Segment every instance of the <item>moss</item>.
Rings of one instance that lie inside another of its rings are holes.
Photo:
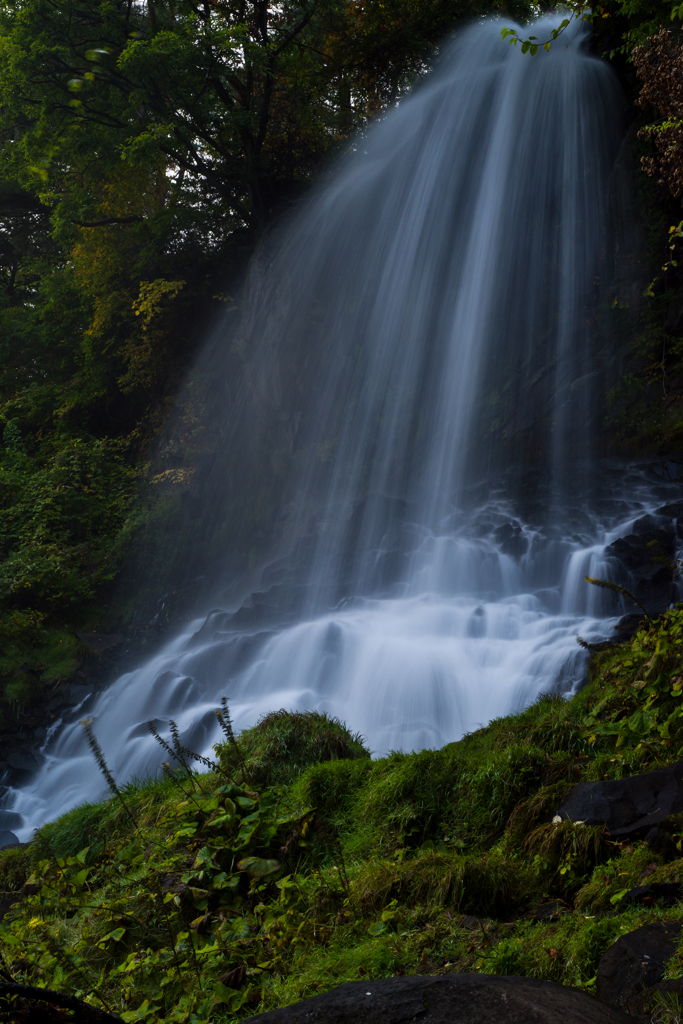
[[[239,743],[226,742],[215,746],[220,766],[226,773],[246,778],[250,784],[259,788],[291,785],[309,766],[323,762],[360,759],[369,760],[370,754],[360,735],[352,733],[337,719],[316,711],[294,712],[282,709],[263,716],[255,726],[242,732],[239,737]]]
[[[330,761],[313,765],[306,769],[292,787],[291,796],[294,803],[314,807],[331,823],[340,823],[351,820],[351,806],[373,770],[375,762],[365,759],[358,759],[351,761]]]
[[[0,851],[0,900],[19,892],[30,874],[30,855],[27,847],[21,847]]]
[[[345,837],[344,846],[351,856],[388,855],[398,848],[418,849],[426,842],[444,843],[458,849],[475,848],[488,844],[501,834],[512,811],[523,796],[533,790],[539,776],[547,767],[546,755],[539,749],[519,743],[502,752],[491,742],[486,756],[481,749],[478,757],[462,758],[457,744],[451,744],[441,750],[427,750],[414,754],[391,753],[388,757],[352,769],[316,766],[303,775],[293,794],[302,803],[314,806],[332,822]]]
[[[547,786],[543,786],[530,796],[520,800],[514,808],[508,820],[508,836],[512,846],[519,845],[537,826],[551,821],[568,792],[572,788],[573,782],[561,782]]]
[[[657,869],[661,863],[661,857],[656,856],[645,843],[638,843],[633,846],[629,845],[609,862],[596,867],[588,882],[580,888],[575,897],[574,903],[577,910],[591,914],[604,913],[613,910],[621,895],[628,890],[651,880],[654,875],[643,875],[648,869]]]
[[[54,822],[46,824],[39,829],[30,847],[32,861],[36,862],[44,858],[64,858],[73,857],[86,847],[102,845],[108,839],[130,830],[130,819],[118,799],[109,798],[99,804],[85,803],[64,814]],[[147,827],[154,825],[169,801],[178,797],[171,781],[164,779],[134,780],[121,788],[127,808],[140,826]]]
[[[416,857],[399,862],[374,861],[362,869],[354,885],[355,896],[361,906],[368,910],[380,911],[393,901],[403,905],[423,906],[427,911],[448,908],[468,914],[499,918],[511,915],[527,905],[531,896],[538,887],[531,871],[522,865],[499,857],[472,857],[434,851],[425,851]]]
[[[599,960],[606,950],[620,935],[637,927],[643,922],[644,914],[633,914],[610,918],[592,918],[581,915],[567,915],[556,923],[544,924],[526,923],[519,925],[514,935],[503,939],[479,961],[479,967],[489,973],[542,978],[594,991],[595,977]]]
[[[669,863],[659,866],[645,879],[641,880],[641,884],[679,882],[683,882],[683,859],[679,858]]]

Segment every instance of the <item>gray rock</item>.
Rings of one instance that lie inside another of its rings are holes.
[[[63,704],[73,705],[81,703],[87,697],[91,695],[93,691],[93,687],[90,685],[76,684],[69,687],[68,694],[63,700]]]
[[[19,844],[19,839],[12,831],[6,830],[0,830],[0,850],[8,846]]]
[[[108,634],[79,632],[75,634],[94,654],[101,654],[106,650],[123,643],[126,637],[122,634]]]
[[[674,502],[663,506],[656,510],[656,514],[662,516],[667,516],[674,519],[683,518],[683,502]]]
[[[22,827],[23,822],[22,816],[15,812],[0,809],[0,829],[11,830]]]
[[[660,987],[665,965],[674,953],[681,934],[681,923],[652,922],[620,937],[603,955],[598,965],[596,986],[597,996],[602,1002],[628,1013],[637,1020],[650,1021],[649,1009],[655,991]]]
[[[648,830],[671,814],[683,811],[683,761],[679,761],[670,767],[617,780],[611,780],[581,783],[572,788],[557,812],[564,819],[584,822],[588,825],[606,824],[612,836],[625,836],[641,830]]]
[[[257,1015],[248,1019],[249,1024],[403,1024],[415,1020],[429,1024],[558,1024],[632,1024],[632,1020],[619,1010],[610,1008],[577,989],[535,979],[474,974],[454,974],[443,976],[399,977],[343,984],[325,993],[284,1008]]]
[[[632,590],[635,597],[651,611],[662,610],[668,606],[672,595],[673,569],[672,561],[675,553],[675,535],[673,529],[649,528],[649,517],[643,517],[637,524],[637,531],[615,541],[604,549],[604,556],[618,558],[628,575],[628,579],[624,580],[628,589]]]
[[[683,888],[680,883],[672,882],[670,883],[654,883],[636,887],[628,891],[618,903],[617,912],[621,912],[634,905],[652,906],[657,904],[667,906],[675,905],[681,898]]]
[[[12,768],[27,771],[35,771],[39,764],[30,751],[20,749],[16,749],[11,751],[7,754],[6,759]]]

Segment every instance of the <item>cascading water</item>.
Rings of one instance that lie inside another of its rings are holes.
[[[610,69],[586,53],[583,29],[575,27],[532,59],[500,40],[501,22],[487,21],[468,28],[444,54],[438,71],[354,145],[331,185],[319,192],[281,236],[273,255],[259,258],[234,343],[253,355],[241,403],[232,410],[243,431],[242,456],[264,472],[258,456],[261,424],[289,393],[290,410],[282,424],[288,481],[279,500],[287,514],[259,592],[237,612],[214,608],[139,670],[123,676],[88,709],[108,762],[118,779],[156,771],[161,753],[143,723],[155,718],[162,733],[172,716],[178,723],[187,746],[207,752],[213,742],[213,708],[226,693],[238,729],[277,707],[325,709],[364,734],[374,752],[441,746],[495,717],[522,708],[544,691],[570,692],[581,682],[585,657],[574,637],[606,633],[608,603],[583,575],[609,575],[604,546],[670,495],[636,470],[627,480],[618,472],[603,491],[593,459],[593,428],[605,353],[595,325],[613,267],[614,200],[608,184],[621,137],[621,98]],[[6,825],[26,837],[37,824],[103,790],[77,721],[63,727],[44,751],[45,764],[31,781],[7,800]],[[232,435],[214,469],[216,511],[223,486],[231,487],[230,450],[240,447]],[[550,21],[538,23],[536,35],[549,31]],[[629,500],[615,497],[614,480]]]

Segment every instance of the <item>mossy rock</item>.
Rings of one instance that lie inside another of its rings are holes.
[[[290,785],[311,765],[327,762],[370,759],[370,753],[359,734],[354,734],[338,719],[317,711],[297,712],[281,709],[263,716],[255,726],[242,732],[238,741],[219,744],[215,748],[221,769],[227,774],[244,781],[258,788],[284,787]]]

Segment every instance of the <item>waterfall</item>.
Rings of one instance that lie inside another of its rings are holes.
[[[489,19],[463,30],[441,54],[436,71],[358,138],[327,182],[258,256],[231,344],[247,355],[242,397],[224,412],[223,445],[212,470],[213,522],[237,486],[247,489],[269,473],[283,480],[278,497],[281,523],[261,573],[261,587],[241,608],[213,607],[149,661],[112,684],[87,711],[117,779],[154,772],[163,756],[143,724],[153,718],[162,733],[174,717],[188,747],[207,754],[217,738],[213,710],[225,693],[238,729],[277,707],[326,710],[366,736],[374,753],[441,746],[501,715],[519,710],[545,691],[572,693],[582,682],[586,657],[574,637],[605,635],[617,610],[604,593],[586,586],[582,576],[606,569],[604,546],[663,498],[639,470],[626,474],[596,462],[597,428],[608,346],[600,325],[614,274],[614,197],[609,180],[623,133],[622,98],[610,68],[588,54],[585,28],[577,24],[533,58],[500,39],[504,22]],[[22,834],[76,803],[101,796],[102,783],[76,720],[65,724],[44,750],[45,762],[33,779],[6,800],[5,824]],[[544,39],[555,21],[541,18],[534,33]],[[239,457],[249,470],[238,480],[231,460]],[[263,454],[275,430],[280,448]]]

